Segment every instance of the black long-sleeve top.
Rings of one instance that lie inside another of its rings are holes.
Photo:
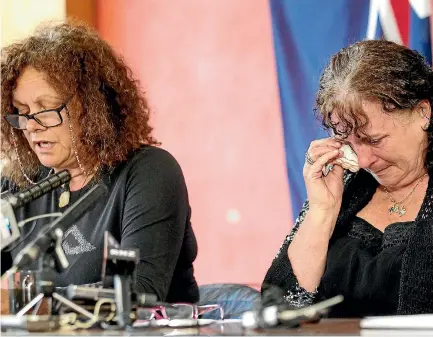
[[[382,232],[356,215],[369,201],[376,190],[377,182],[365,170],[355,175],[346,175],[342,207],[334,232],[329,243],[325,270],[316,292],[308,292],[299,285],[288,257],[287,250],[303,221],[308,210],[308,200],[304,205],[292,231],[286,238],[266,275],[262,287],[262,291],[273,285],[282,288],[285,292],[284,300],[295,307],[301,307],[340,294],[344,295],[344,302],[333,309],[328,316],[335,317],[361,317],[371,315],[406,314],[433,312],[433,286],[433,224],[433,183],[431,178],[425,199],[416,220],[412,222],[398,222],[391,224]]]
[[[99,179],[106,184],[109,192],[90,209],[71,227],[65,232],[62,245],[71,266],[56,278],[56,286],[66,286],[70,284],[84,284],[100,282],[103,256],[104,232],[109,231],[122,247],[138,248],[140,253],[140,261],[137,267],[137,281],[135,287],[136,291],[156,294],[160,300],[172,302],[186,302],[193,303],[199,300],[198,288],[194,276],[193,262],[197,254],[197,243],[190,221],[191,215],[187,190],[181,168],[173,157],[162,149],[150,146],[145,146],[131,154],[128,160],[116,166],[113,170],[102,173]],[[58,206],[61,190],[57,189],[15,211],[17,221],[41,214],[65,211]],[[26,238],[9,253],[13,257],[35,236],[43,225],[48,223],[50,219],[42,219],[26,224],[21,235]],[[96,181],[92,181],[83,188],[71,193],[70,205],[91,188]],[[7,253],[2,253],[2,273],[10,264],[10,258]]]

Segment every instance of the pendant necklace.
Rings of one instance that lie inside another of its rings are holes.
[[[59,205],[58,203],[59,208],[62,208],[68,205],[70,201],[70,192],[69,183],[64,183],[66,184],[61,185],[61,193],[59,199]]]
[[[66,183],[62,185],[61,186],[61,190],[60,188],[61,193],[59,197],[59,201],[58,204],[59,208],[62,208],[66,206],[70,203],[71,195],[69,182]],[[80,190],[82,190],[86,182],[89,177],[91,178],[93,176],[86,175]],[[98,168],[97,168],[91,172],[96,172]]]
[[[391,215],[395,213],[401,217],[402,216],[406,214],[407,210],[405,206],[403,204],[413,193],[419,184],[424,180],[425,176],[427,176],[427,173],[421,177],[417,183],[407,195],[400,201],[396,201],[386,187],[383,187],[384,192],[385,192],[390,200],[393,204],[392,205],[388,210],[389,215]]]

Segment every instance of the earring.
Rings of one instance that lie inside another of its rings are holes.
[[[420,109],[421,107],[421,112],[423,116],[426,121],[426,123],[422,128],[425,132],[429,127],[430,123],[430,119],[426,114],[424,111],[424,110],[421,106]]]
[[[430,118],[427,117],[427,116],[424,116],[424,119],[428,120],[427,121],[426,123],[422,128],[425,132],[428,128],[430,124]]]

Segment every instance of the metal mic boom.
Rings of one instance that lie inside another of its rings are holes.
[[[70,181],[71,177],[70,173],[66,170],[63,170],[40,181],[29,188],[23,190],[15,194],[7,192],[1,194],[0,229],[0,249],[2,250],[9,245],[20,238],[20,230],[16,219],[14,210],[28,203],[53,190],[63,184]]]
[[[50,246],[52,242],[52,238],[51,235],[58,229],[65,231],[77,221],[82,215],[86,211],[104,195],[107,191],[107,186],[99,184],[93,187],[68,209],[64,212],[62,216],[58,218],[50,224],[46,226],[38,233],[37,237],[26,246],[14,259],[14,267],[18,268],[22,268],[32,263],[38,259],[40,255],[46,251]]]
[[[63,170],[42,180],[38,182],[32,186],[19,192],[15,194],[10,193],[6,193],[2,195],[2,199],[6,200],[14,209],[18,208],[30,202],[51,191],[65,183],[69,182],[72,179],[70,174],[67,170]]]

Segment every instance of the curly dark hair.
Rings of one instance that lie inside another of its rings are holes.
[[[404,46],[386,40],[366,40],[354,44],[341,50],[333,56],[321,75],[318,92],[316,98],[316,116],[320,119],[325,129],[343,137],[352,133],[366,136],[365,129],[369,122],[368,118],[362,108],[362,100],[369,100],[381,102],[384,113],[397,113],[403,109],[411,111],[423,100],[428,101],[433,109],[433,69],[419,53]],[[431,120],[427,130],[428,142],[425,165],[428,170],[433,169],[433,124]],[[338,123],[333,122],[332,116],[337,116]]]
[[[158,144],[151,134],[152,128],[149,124],[149,107],[136,79],[124,61],[105,41],[100,38],[95,30],[83,24],[69,21],[68,23],[54,24],[46,24],[38,28],[34,35],[2,49],[1,66],[1,117],[13,112],[12,98],[17,79],[26,66],[30,66],[46,75],[47,80],[63,98],[73,97],[68,106],[74,107],[73,111],[80,111],[79,115],[71,113],[71,122],[74,127],[77,151],[81,162],[88,168],[96,167],[109,168],[125,160],[130,153],[144,144]],[[2,159],[7,161],[3,174],[18,185],[25,185],[26,181],[21,173],[15,152],[11,125],[2,121],[1,126],[2,139],[1,148]],[[41,165],[30,147],[22,132],[14,132],[17,143],[17,150],[26,174],[31,177],[39,177]]]

